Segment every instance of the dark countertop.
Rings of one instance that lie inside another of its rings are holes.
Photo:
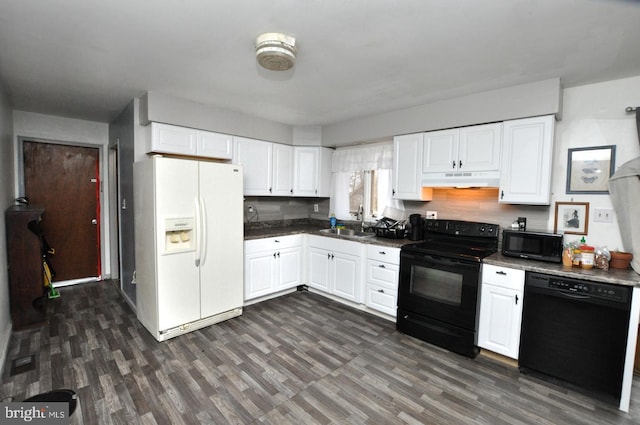
[[[640,275],[631,269],[628,270],[610,269],[606,271],[596,268],[588,269],[584,269],[576,267],[566,267],[561,264],[530,260],[504,256],[499,252],[483,259],[483,263],[528,271],[532,271],[565,277],[579,279],[630,286],[640,286]]]
[[[362,238],[323,233],[320,232],[321,229],[316,225],[308,224],[296,224],[294,225],[245,229],[244,236],[244,240],[250,240],[298,234],[303,233],[332,238],[348,240],[366,244],[372,244],[399,248],[404,245],[419,242],[406,239],[393,239],[373,237]]]

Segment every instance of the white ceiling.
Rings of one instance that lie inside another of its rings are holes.
[[[627,0],[203,0],[1,0],[0,5],[0,78],[15,109],[109,123],[133,98],[151,90],[292,125],[322,125],[487,90],[558,77],[565,87],[640,75],[640,2]],[[296,37],[299,54],[294,69],[284,72],[265,71],[255,63],[254,38],[264,32],[282,32]]]

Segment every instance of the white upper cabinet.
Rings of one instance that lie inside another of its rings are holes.
[[[420,200],[424,201],[432,199],[432,189],[425,188],[421,187],[422,167],[422,155],[423,149],[424,133],[417,133],[394,137],[393,190],[393,196],[395,199],[410,200]]]
[[[492,124],[480,125],[460,128],[458,155],[458,171],[498,171],[500,168],[501,150],[502,132],[503,123],[494,123]]]
[[[299,147],[297,146],[293,148],[294,152],[293,196],[321,197],[330,197],[330,184],[331,162],[333,152],[330,148],[314,147]]]
[[[422,172],[427,173],[478,171],[498,171],[500,167],[500,149],[502,133],[502,122],[484,125],[472,126],[424,133],[424,140]]]
[[[259,140],[240,137],[234,137],[234,155],[233,162],[244,166],[244,195],[255,196],[291,196],[292,192],[293,158],[293,150],[291,146],[273,143]]]
[[[272,144],[273,154],[273,188],[271,194],[275,196],[291,196],[293,192],[293,146],[274,143]]]
[[[502,163],[500,176],[499,203],[550,205],[550,193],[554,129],[555,119],[553,115],[532,118],[504,121],[504,138],[502,148]]]
[[[232,159],[232,136],[223,134],[183,127],[153,122],[150,125],[150,134],[147,140],[147,153],[163,153],[213,158],[224,159]]]
[[[272,194],[273,188],[273,151],[272,144],[267,142],[251,139],[239,137],[234,137],[234,155],[233,162],[239,164],[243,165],[244,177],[243,183],[244,183],[243,191],[244,195],[263,196],[268,196]]]
[[[443,130],[424,133],[424,140],[422,170],[423,173],[432,172],[445,172],[458,170],[458,157],[459,129],[451,129],[449,130]]]
[[[244,165],[244,194],[251,196],[287,196],[330,197],[330,170],[333,151],[329,148],[315,147],[299,147],[239,137],[234,137],[234,157],[233,162]]]
[[[229,135],[197,130],[196,136],[197,140],[196,150],[197,152],[197,156],[203,157],[225,159],[232,159],[233,149],[233,137]]]

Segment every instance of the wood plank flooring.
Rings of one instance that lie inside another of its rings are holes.
[[[468,359],[394,331],[394,324],[311,293],[299,292],[247,307],[240,317],[161,343],[156,342],[138,321],[111,281],[61,288],[61,298],[50,303],[49,326],[13,333],[0,388],[0,401],[15,401],[56,388],[71,388],[79,394],[78,408],[72,418],[72,424],[465,424],[640,424],[640,384],[635,379],[630,414],[618,411],[616,402],[582,394],[521,373],[517,369],[484,357]],[[36,369],[10,376],[11,360],[35,353]]]

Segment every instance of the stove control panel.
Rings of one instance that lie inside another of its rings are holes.
[[[463,236],[482,237],[497,237],[499,232],[499,225],[495,224],[452,220],[447,220],[429,219],[424,222],[426,232]]]

